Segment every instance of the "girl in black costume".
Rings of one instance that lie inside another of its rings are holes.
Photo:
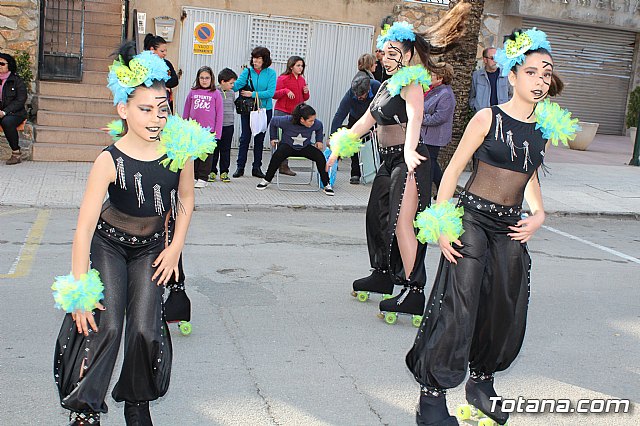
[[[194,205],[192,156],[176,150],[171,141],[179,133],[183,148],[192,142],[207,152],[213,151],[209,132],[170,114],[164,81],[169,78],[165,62],[148,50],[136,56],[134,44],[128,43],[121,48],[119,57],[110,68],[109,83],[121,122],[121,138],[98,156],[91,170],[79,214],[72,250],[72,271],[70,275],[56,278],[53,288],[57,305],[67,312],[58,337],[54,359],[54,375],[62,406],[71,411],[72,425],[100,424],[100,414],[108,411],[105,398],[118,353],[123,329],[125,333],[124,359],[121,374],[111,394],[115,400],[125,402],[124,412],[127,425],[152,425],[148,402],[164,395],[169,385],[172,357],[172,346],[162,307],[163,287],[173,276],[178,277],[178,264]],[[165,228],[169,218],[175,219],[175,228],[170,244],[165,245]],[[110,197],[103,203],[107,191]]]
[[[419,425],[456,425],[458,421],[448,413],[445,400],[446,389],[458,386],[465,378],[468,367],[471,372],[465,387],[467,401],[499,424],[507,423],[508,413],[502,412],[500,402],[492,412],[490,398],[497,396],[493,386],[493,373],[507,369],[519,353],[524,337],[529,291],[529,274],[531,263],[526,243],[542,225],[545,218],[538,175],[548,140],[565,142],[575,131],[577,120],[544,98],[559,94],[564,86],[555,74],[549,45],[543,32],[534,29],[512,34],[496,57],[514,89],[514,97],[505,104],[481,110],[471,120],[455,153],[444,174],[434,209],[440,205],[447,206],[454,193],[459,176],[472,157],[475,169],[459,198],[458,205],[463,207],[462,225],[464,232],[459,239],[440,235],[438,241],[442,254],[438,271],[422,323],[413,347],[406,356],[406,363],[421,386],[420,402],[416,420]],[[528,217],[521,216],[523,197],[528,203],[531,213]]]
[[[353,295],[365,301],[369,292],[390,295],[396,284],[404,286],[398,296],[381,301],[380,309],[387,323],[395,323],[397,313],[413,314],[414,325],[419,326],[425,303],[423,290],[426,279],[425,260],[427,245],[416,241],[413,223],[417,211],[428,207],[431,197],[431,174],[427,147],[420,140],[420,129],[423,113],[423,96],[430,83],[430,75],[426,69],[435,69],[429,54],[441,54],[451,49],[462,33],[464,20],[470,9],[470,4],[461,2],[428,31],[425,38],[413,31],[413,27],[405,22],[397,22],[383,31],[378,39],[378,48],[385,50],[384,67],[391,78],[383,83],[364,115],[349,130],[341,129],[332,136],[330,144],[333,152],[327,167],[331,166],[337,157],[351,156],[357,151],[358,139],[375,124],[380,148],[381,165],[373,182],[366,214],[367,245],[373,273],[369,276],[353,282]],[[416,53],[422,65],[408,66]],[[355,150],[346,149],[352,142],[357,145]]]

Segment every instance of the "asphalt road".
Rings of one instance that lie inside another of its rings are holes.
[[[196,211],[185,251],[187,290],[193,304],[191,336],[181,336],[173,325],[174,364],[171,387],[167,395],[151,405],[155,425],[347,425],[412,425],[418,388],[403,362],[416,330],[404,316],[392,327],[377,318],[377,301],[360,303],[349,295],[352,280],[368,273],[363,213],[282,209],[262,212],[224,211]],[[626,414],[513,414],[510,425],[640,425],[640,280],[640,221],[597,218],[551,217],[529,245],[533,261],[529,322],[524,347],[514,366],[496,378],[496,387],[505,397],[585,399],[630,398],[633,410]],[[59,407],[52,375],[53,346],[63,314],[53,308],[50,286],[54,275],[69,273],[72,235],[78,210],[0,207],[0,361],[0,425],[63,425],[66,412]],[[105,425],[123,425],[122,405],[108,398],[110,412],[102,418]],[[435,248],[428,253],[429,286],[440,254]],[[449,392],[450,410],[464,399],[462,386]]]

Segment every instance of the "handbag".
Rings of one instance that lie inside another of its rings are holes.
[[[267,119],[266,109],[261,107],[259,99],[256,94],[254,109],[250,113],[250,126],[253,136],[261,133],[266,132],[268,126]]]
[[[254,109],[255,103],[255,99],[258,97],[256,92],[256,98],[250,97],[238,96],[234,101],[237,113],[241,115],[248,115]],[[248,83],[240,90],[247,90],[254,91],[253,85],[250,73],[250,70],[248,73]]]

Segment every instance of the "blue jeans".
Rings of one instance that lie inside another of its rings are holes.
[[[248,115],[241,115],[241,135],[239,141],[239,151],[237,161],[237,168],[244,170],[247,159],[249,144],[251,140],[252,134],[250,126],[250,116]],[[262,162],[262,158],[263,144],[266,132],[264,132],[254,136],[254,146],[253,150],[254,158],[252,165],[252,170],[257,170],[261,168]],[[267,125],[269,124],[272,117],[273,110],[267,110]]]

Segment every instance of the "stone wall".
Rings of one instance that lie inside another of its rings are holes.
[[[33,75],[37,76],[37,46],[39,35],[38,31],[39,25],[39,2],[35,0],[2,0],[0,7],[0,52],[7,53],[14,55],[19,51],[27,51],[31,57]],[[23,149],[23,159],[31,158],[31,149],[33,141],[33,125],[28,121],[20,138],[20,144]],[[0,138],[0,159],[8,158],[10,150],[3,134]],[[31,94],[26,104],[29,111],[31,101]],[[35,91],[35,82],[31,82],[31,92]]]

